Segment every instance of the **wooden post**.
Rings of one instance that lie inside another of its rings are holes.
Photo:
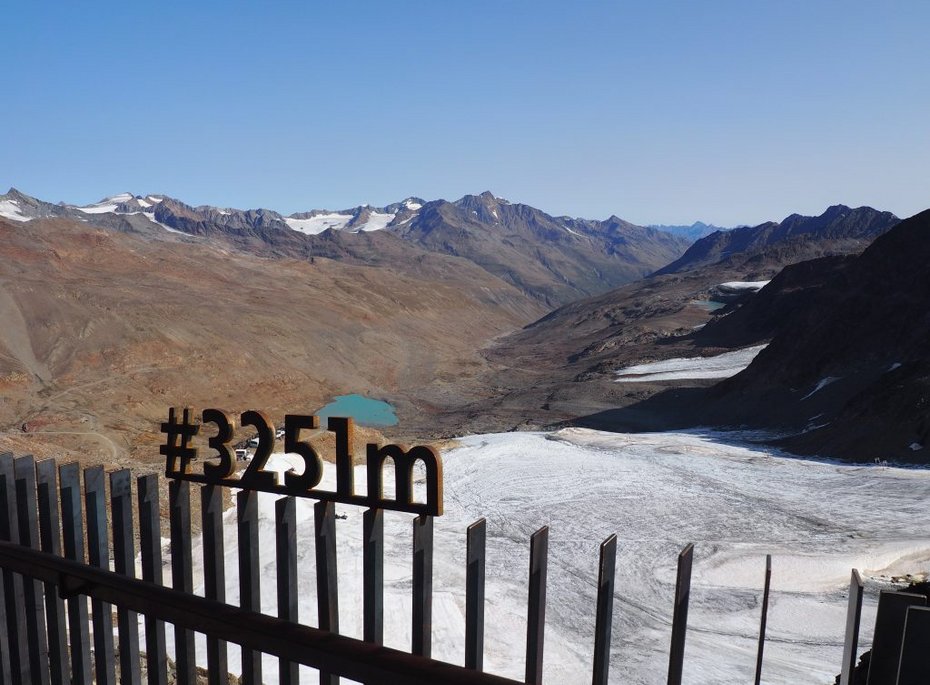
[[[62,465],[59,469],[59,481],[64,555],[66,559],[85,563],[84,530],[80,465],[75,462]],[[73,685],[91,685],[93,680],[89,628],[88,601],[85,595],[77,593],[67,598],[70,647]]]
[[[693,544],[688,544],[679,554],[670,652],[668,679],[668,685],[680,685],[682,679],[687,620],[693,556]]]
[[[90,565],[109,570],[109,559],[104,472],[102,465],[84,469],[85,505],[87,520],[88,557]],[[115,667],[112,614],[112,605],[98,600],[92,600],[94,659],[96,681],[97,685],[115,685]]]
[[[338,608],[337,570],[334,503],[321,501],[314,504],[315,540],[315,548],[317,567],[318,622],[320,630],[339,633]],[[339,681],[338,675],[320,672],[320,685],[338,685]]]
[[[169,488],[170,529],[171,547],[172,588],[192,595],[193,590],[190,505],[190,491],[189,482],[176,480],[171,480]],[[193,631],[175,626],[175,653],[177,685],[197,685],[196,666]]]
[[[49,685],[50,679],[48,640],[46,628],[42,582],[32,579],[25,579],[24,585],[25,595],[26,637],[28,641],[28,655],[33,685]],[[14,459],[14,467],[20,544],[35,549],[40,549],[35,461],[32,456],[28,455]]]
[[[255,491],[242,490],[237,495],[237,523],[240,605],[243,609],[261,613],[261,608],[257,495]],[[262,685],[262,658],[260,652],[242,648],[242,685]]]
[[[482,518],[468,526],[466,533],[466,609],[465,632],[465,667],[478,671],[483,671],[485,601],[486,549],[486,519]]]
[[[142,562],[142,579],[160,586],[163,582],[161,543],[161,522],[159,502],[159,478],[155,473],[137,478],[137,493],[139,513],[140,542]],[[148,685],[167,685],[166,631],[164,622],[145,614],[146,654],[147,678]]]
[[[222,515],[222,491],[219,486],[206,485],[201,488],[201,503],[205,592],[205,598],[225,602],[225,582],[223,526]],[[207,636],[208,685],[219,685],[228,682],[228,656],[227,643],[212,636]]]
[[[545,622],[548,544],[549,526],[544,526],[531,535],[530,549],[528,613],[527,630],[526,665],[525,682],[530,685],[541,685],[543,674],[543,657]]]
[[[595,637],[592,681],[593,685],[607,685],[608,680],[612,626],[617,538],[615,534],[608,537],[600,546],[596,621],[595,626]]]
[[[54,459],[47,459],[36,463],[36,477],[39,513],[40,541],[42,551],[61,557],[61,532],[57,480],[57,465]],[[66,617],[64,601],[53,586],[46,585],[44,590],[46,619],[48,630],[49,662],[51,682],[57,685],[71,685],[71,670],[69,662]]]
[[[766,555],[766,563],[763,598],[761,613],[760,630],[757,657],[754,685],[760,685],[761,679],[764,646],[767,618],[769,598],[771,575],[771,555]]]

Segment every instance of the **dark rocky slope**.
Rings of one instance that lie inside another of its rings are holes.
[[[859,252],[876,237],[895,225],[900,220],[889,212],[883,212],[867,207],[852,209],[843,205],[830,206],[821,216],[811,217],[793,214],[778,223],[768,222],[752,227],[742,227],[727,231],[718,231],[697,241],[678,259],[657,271],[658,274],[679,273],[719,262],[731,255],[738,254],[743,258],[777,246],[794,254],[792,263],[826,255]]]
[[[707,419],[805,431],[784,441],[787,446],[798,451],[864,459],[878,458],[905,461],[926,462],[930,453],[930,269],[930,209],[907,220],[879,238],[859,257],[832,273],[822,284],[809,287],[807,297],[783,320],[770,344],[745,371],[713,388]]]

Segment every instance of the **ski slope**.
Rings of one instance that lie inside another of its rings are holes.
[[[849,569],[859,567],[868,582],[859,651],[870,645],[877,592],[892,575],[925,574],[930,564],[930,471],[850,465],[783,457],[772,450],[724,442],[724,435],[690,433],[616,434],[567,428],[556,433],[516,433],[470,436],[444,455],[445,514],[435,521],[433,657],[462,664],[464,650],[465,526],[484,515],[488,521],[487,597],[485,669],[522,680],[525,643],[529,535],[541,525],[550,525],[545,681],[565,685],[590,682],[598,546],[611,532],[619,535],[610,682],[651,684],[665,681],[677,553],[687,542],[696,543],[684,676],[688,684],[750,683],[754,670],[765,553],[773,554],[772,590],[763,678],[765,683],[831,683],[841,661]],[[385,644],[410,650],[411,515],[385,512]],[[337,504],[337,526],[341,633],[361,637],[362,510]],[[297,500],[300,618],[307,625],[316,625],[312,500]],[[275,614],[274,496],[261,494],[260,509],[263,611]],[[227,601],[238,602],[234,509],[225,514]],[[202,542],[194,541],[195,589],[202,594]],[[264,681],[277,682],[277,660],[265,657]],[[297,461],[288,455],[275,455],[271,466],[283,470]],[[239,648],[230,644],[230,669],[239,672]],[[334,487],[334,468],[329,463],[321,487]],[[306,668],[301,683],[317,683],[316,675]],[[203,639],[198,640],[198,663],[206,664]],[[365,479],[360,471],[355,482],[364,487]]]

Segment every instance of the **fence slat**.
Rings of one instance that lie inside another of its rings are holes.
[[[142,580],[159,585],[163,584],[162,554],[161,547],[161,525],[158,475],[150,474],[137,478],[137,494],[139,514],[140,547],[142,562]],[[148,685],[167,685],[166,631],[164,622],[145,614],[145,630],[147,681]]]
[[[615,568],[616,560],[617,537],[614,533],[601,543],[600,550],[598,582],[597,607],[592,681],[593,685],[607,685],[608,681],[614,597]]]
[[[37,685],[48,685],[50,681],[48,642],[44,608],[44,594],[42,584],[36,580],[27,580],[24,584],[25,598],[26,634],[32,682]],[[20,544],[35,549],[40,549],[35,461],[32,456],[27,455],[14,459],[14,468]]]
[[[88,560],[91,565],[105,569],[109,569],[109,560],[104,472],[102,466],[84,468],[85,505],[87,520],[87,532]],[[95,677],[97,685],[115,685],[115,672],[112,611],[111,605],[98,600],[92,600],[93,634]]]
[[[0,578],[0,685],[11,685],[13,681],[10,657],[11,644],[10,635],[10,627],[7,614],[7,605],[8,599],[5,578]],[[7,511],[6,480],[0,476],[0,518],[4,518]],[[0,539],[6,540],[9,535],[9,518],[0,522]],[[0,454],[0,462],[13,459],[11,453]]]
[[[857,653],[864,585],[858,570],[852,568],[848,599],[847,617],[840,685],[851,685],[852,677],[858,657]]]
[[[257,493],[253,491],[242,490],[237,495],[237,526],[240,605],[243,609],[256,612],[261,612]],[[260,652],[242,648],[242,685],[262,685],[262,660]]]
[[[275,501],[275,509],[277,606],[278,618],[294,623],[298,622],[297,554],[296,545],[296,500],[292,497],[284,497]],[[295,685],[299,684],[298,663],[282,660],[279,665],[280,685]]]
[[[201,505],[205,594],[206,598],[225,602],[225,582],[222,492],[220,487],[213,485],[206,485],[201,488]],[[228,681],[228,654],[227,643],[212,636],[207,636],[208,685],[219,685]]]
[[[771,574],[771,555],[766,555],[766,563],[763,598],[761,611],[760,630],[757,657],[754,685],[760,685],[761,679],[764,646],[766,630],[770,588]]]
[[[465,667],[478,671],[483,671],[485,599],[486,558],[486,519],[482,518],[468,526],[466,533],[466,596],[465,641]]]
[[[172,480],[169,485],[172,588],[192,595],[193,589],[191,535],[190,490],[189,483],[185,481]],[[177,679],[177,685],[196,685],[196,666],[193,630],[175,627],[175,656]]]
[[[60,504],[62,519],[63,546],[65,558],[82,563],[85,563],[84,530],[80,465],[74,461],[59,467]],[[92,685],[92,666],[90,648],[89,617],[87,599],[86,595],[75,595],[68,598],[67,602],[72,678],[73,685]]]
[[[40,542],[41,550],[61,557],[61,532],[57,480],[57,465],[54,459],[47,459],[36,463],[36,478],[39,514]],[[64,601],[58,594],[52,585],[44,588],[51,682],[57,685],[71,685],[71,676],[68,652],[66,617]]]
[[[384,549],[383,510],[370,508],[363,513],[363,640],[377,644],[383,644],[383,555]]]
[[[8,683],[29,682],[28,659],[25,651],[26,645],[21,636],[25,636],[25,621],[22,605],[23,586],[24,580],[22,576],[3,569],[3,577],[6,623],[4,634],[4,656],[9,665],[10,677]],[[0,539],[17,544],[19,539],[16,507],[13,454],[4,452],[0,457]]]
[[[416,655],[431,657],[432,581],[433,559],[433,516],[419,515],[413,521],[412,623],[412,639],[411,652]]]
[[[680,685],[682,677],[690,589],[693,554],[693,544],[689,544],[679,553],[670,651],[668,681],[668,685]]]
[[[314,505],[315,540],[315,550],[317,569],[318,625],[321,630],[337,633],[339,629],[338,612],[337,566],[335,528],[335,506],[333,502],[320,501]],[[338,685],[340,678],[336,675],[320,672],[320,685]]]
[[[542,683],[546,597],[548,543],[548,525],[537,530],[531,537],[530,547],[529,584],[525,683],[532,685],[539,685]]]
[[[129,577],[135,577],[135,563],[132,496],[131,487],[131,472],[126,468],[109,473],[114,563],[114,572]],[[120,682],[124,685],[141,685],[141,668],[140,664],[138,618],[136,613],[117,607],[117,618],[119,641]]]

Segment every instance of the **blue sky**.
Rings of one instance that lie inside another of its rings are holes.
[[[603,218],[613,213],[637,223],[756,223],[795,212],[819,213],[830,204],[870,205],[906,216],[930,206],[930,51],[926,46],[930,2],[791,1],[613,2],[430,2],[21,3],[4,9],[4,39],[0,43],[0,193],[10,186],[52,201],[85,203],[116,192],[167,193],[193,204],[272,208],[287,213],[318,207],[337,209],[367,203],[382,205],[412,195],[451,199],[485,190],[559,214]]]

